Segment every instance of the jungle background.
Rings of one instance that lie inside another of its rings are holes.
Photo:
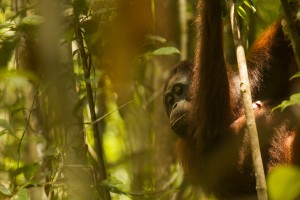
[[[199,199],[185,180],[181,169],[176,161],[174,150],[176,136],[170,129],[162,101],[164,83],[172,66],[179,61],[193,58],[195,41],[194,32],[194,20],[196,13],[197,0],[26,0],[0,0],[0,25],[0,199],[26,200],[55,199],[102,199],[106,200],[151,199]],[[246,51],[260,33],[280,15],[280,0],[260,0],[258,1],[238,1],[241,7],[243,35]],[[224,20],[225,55],[228,63],[234,64],[236,59],[228,16]],[[273,189],[278,197],[284,187],[292,185],[295,193],[299,192],[299,170],[292,168],[280,173],[291,174],[297,181],[289,181],[280,188]],[[276,175],[273,181],[277,187],[277,179],[283,181],[282,176]],[[251,9],[247,3],[252,3],[256,9]]]

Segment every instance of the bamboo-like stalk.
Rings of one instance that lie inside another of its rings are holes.
[[[247,127],[248,133],[250,137],[250,143],[252,155],[252,159],[255,172],[256,181],[256,185],[257,195],[259,200],[268,200],[266,181],[263,166],[258,136],[256,125],[255,118],[252,107],[252,102],[250,86],[247,69],[247,65],[246,61],[245,52],[242,43],[241,34],[236,14],[234,11],[234,4],[232,0],[227,1],[228,10],[230,11],[230,15],[232,31],[235,45],[239,72],[240,79],[241,83],[241,87],[240,87],[242,95],[246,118],[247,123]]]
[[[188,56],[188,28],[187,23],[186,4],[186,0],[179,0],[178,4],[179,8],[179,12],[180,30],[180,53],[181,51],[180,59],[182,60],[186,60]]]
[[[96,121],[97,117],[95,109],[95,104],[93,96],[93,92],[90,77],[90,72],[91,68],[88,62],[88,56],[85,50],[82,34],[79,25],[77,25],[76,30],[76,40],[79,50],[80,56],[82,61],[82,65],[84,72],[85,83],[87,92],[87,98],[92,122]],[[99,181],[101,182],[107,179],[106,171],[103,154],[102,139],[101,134],[98,127],[98,123],[92,123],[92,129],[94,134],[95,146],[97,153],[98,160],[99,164]],[[100,187],[101,194],[100,194],[103,200],[110,200],[111,198],[108,189],[102,187],[101,189]]]

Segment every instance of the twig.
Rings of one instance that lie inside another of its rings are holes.
[[[21,145],[25,135],[25,133],[29,125],[30,121],[30,119],[34,105],[37,98],[39,85],[40,83],[41,78],[40,78],[36,88],[36,90],[33,101],[30,108],[29,113],[22,135],[20,139],[20,141],[18,145],[17,152],[18,157],[17,166],[19,168],[20,157],[21,151],[20,153],[21,149]]]
[[[90,125],[85,127],[82,131],[83,132],[88,128],[94,125],[95,124],[96,124],[100,121],[104,119],[115,112],[134,102],[136,100],[132,100],[120,106],[113,110],[98,118],[94,121],[92,121]]]

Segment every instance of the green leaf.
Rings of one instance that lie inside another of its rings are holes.
[[[7,130],[11,133],[12,133],[12,128],[7,120],[3,119],[0,119],[0,127],[1,127]]]
[[[1,130],[0,133],[0,137],[8,133],[9,132],[5,129],[6,130]]]
[[[31,180],[36,174],[39,168],[39,165],[36,163],[32,163],[34,164],[26,165],[24,168],[24,172],[23,170],[24,175],[27,180]]]
[[[290,100],[296,104],[300,104],[300,93],[296,93],[298,94],[293,94],[290,98]]]
[[[114,11],[116,9],[112,8],[101,8],[96,11],[94,11],[93,15],[95,16],[99,16],[100,14],[100,16],[105,13]]]
[[[278,109],[282,109],[280,110],[282,111],[289,106],[296,104],[295,103],[295,102],[288,100],[284,100],[282,103],[272,109],[272,112]]]
[[[15,177],[16,176],[21,175],[19,174],[24,174],[25,178],[28,180],[32,179],[33,174],[34,176],[38,168],[38,164],[36,163],[32,163],[34,164],[25,165],[21,167],[15,169],[11,171],[11,175]]]
[[[88,12],[88,6],[86,0],[76,0],[73,2],[74,12],[75,16],[78,17],[79,17],[80,14],[82,14],[86,15]]]
[[[56,146],[52,145],[50,145],[45,151],[45,153],[44,151],[45,156],[54,156],[58,155],[58,151]]]
[[[248,16],[246,12],[242,7],[243,6],[239,6],[237,10],[238,14],[248,23],[249,21]]]
[[[120,189],[120,185],[122,185],[122,182],[115,178],[111,178],[109,179],[105,179],[105,180],[101,182],[101,185],[109,189],[111,192],[119,194],[125,194],[125,192]]]
[[[11,38],[11,39],[3,41],[0,45],[1,45],[0,50],[0,67],[6,67],[9,61],[10,60],[13,53],[14,48],[15,49],[17,42],[16,38]]]
[[[148,52],[147,55],[157,56],[160,55],[167,55],[176,54],[180,54],[180,52],[177,48],[173,47],[163,47],[158,49],[157,49],[153,51]]]
[[[0,29],[6,28],[10,28],[14,27],[14,24],[9,22],[5,22],[1,24],[0,25]]]
[[[300,194],[300,169],[296,167],[290,166],[283,166],[275,169],[270,173],[267,182],[268,180],[268,186],[270,197],[270,199],[275,200],[292,200],[297,198]]]
[[[291,106],[296,104],[300,105],[300,93],[297,93],[295,94],[290,97],[290,100],[285,100],[280,104],[272,109],[272,112],[276,110],[277,109],[281,109],[281,111],[282,111],[289,106]]]
[[[247,6],[254,12],[256,12],[256,10],[254,6],[252,5],[251,4],[248,0],[245,0],[244,2],[246,6]]]
[[[65,38],[68,42],[72,42],[74,34],[74,30],[75,32],[74,27],[71,27],[67,29],[65,33]]]
[[[160,36],[152,35],[147,35],[146,38],[150,40],[157,41],[163,44],[167,43],[166,42],[166,39]]]
[[[44,18],[40,16],[36,15],[29,15],[31,16],[24,17],[22,21],[23,24],[27,25],[36,26],[40,25],[44,22]]]
[[[255,6],[257,2],[257,0],[251,0],[252,4]]]
[[[0,186],[0,192],[3,194],[8,196],[12,194],[12,192],[10,188],[6,188],[5,186],[1,185]]]
[[[22,189],[20,190],[15,194],[11,200],[30,200],[30,197],[27,189]]]
[[[291,80],[297,78],[299,78],[300,76],[300,72],[298,72],[289,79]]]

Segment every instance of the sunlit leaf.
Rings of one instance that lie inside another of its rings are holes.
[[[22,107],[24,108],[18,108],[14,109],[11,111],[11,115],[12,117],[19,113],[20,112],[26,110],[26,108]]]
[[[123,190],[122,192],[121,189],[119,187],[122,183],[122,182],[115,178],[109,178],[111,179],[107,179],[103,181],[102,181],[101,185],[106,187],[109,188],[110,191],[114,193],[120,194],[124,194]]]
[[[166,39],[160,36],[152,35],[147,35],[147,37],[145,38],[152,40],[157,41],[163,44],[164,44],[166,43]]]
[[[49,146],[48,147],[45,151],[45,153],[44,151],[45,156],[54,156],[58,154],[57,146],[56,148],[54,145],[51,145]]]
[[[20,190],[15,194],[11,200],[30,200],[30,197],[27,189],[22,189]]]
[[[248,0],[245,0],[244,2],[246,6],[247,6],[254,12],[256,12],[256,10],[254,6],[252,5],[251,4]]]
[[[31,5],[30,6],[26,6],[26,7],[19,10],[18,11],[11,19],[12,20],[23,14],[28,10],[33,9],[35,7],[37,7],[35,6],[39,4],[37,3]]]
[[[94,11],[94,14],[93,12],[94,16],[96,16],[101,15],[105,13],[114,11],[114,8],[102,8],[100,9],[96,10],[98,11]]]
[[[268,178],[268,186],[270,197],[270,199],[275,200],[291,200],[296,199],[296,197],[300,195],[300,169],[292,166],[284,166],[276,168],[272,171],[271,172]]]
[[[40,166],[36,163],[32,163],[34,164],[27,165],[25,166],[23,171],[24,175],[27,180],[31,180],[36,173],[39,167]]]
[[[150,52],[146,55],[151,55],[155,56],[160,55],[167,55],[176,54],[180,54],[180,52],[177,48],[173,47],[164,47],[160,48],[156,50]]]
[[[237,10],[238,14],[248,23],[249,21],[248,16],[245,10],[240,6],[239,6]]]
[[[300,76],[300,72],[298,72],[289,79],[291,80],[297,78],[299,78]]]
[[[12,193],[11,189],[4,187],[6,186],[0,185],[0,192],[5,195],[11,195]]]
[[[12,23],[7,22],[0,24],[0,29],[13,27],[15,25]]]
[[[281,109],[282,112],[285,108],[286,108],[293,105],[297,104],[300,105],[300,93],[299,93],[292,95],[290,98],[290,100],[285,100],[280,104],[272,109],[272,111],[276,110],[277,109]]]
[[[11,58],[14,48],[15,49],[17,42],[18,41],[14,38],[11,38],[13,39],[3,41],[1,44],[0,51],[0,67],[6,67],[8,63]]]
[[[8,132],[5,128],[5,130],[0,131],[0,137],[8,133]]]
[[[3,119],[0,119],[0,127],[1,127],[7,130],[11,133],[12,133],[12,128],[7,120]]]
[[[298,94],[293,94],[290,98],[290,100],[297,104],[300,104],[300,93],[296,93]]]
[[[24,17],[22,21],[22,23],[27,25],[36,26],[40,25],[44,22],[44,18],[40,16],[36,15],[29,15],[31,16]]]
[[[4,69],[0,70],[0,79],[5,80],[5,79],[9,79],[11,80],[15,78],[23,78],[23,79],[25,78],[29,80],[33,81],[37,83],[39,80],[37,76],[31,72],[30,71],[18,70],[9,70]]]
[[[276,110],[277,109],[281,109],[281,111],[282,111],[289,106],[296,104],[295,103],[295,102],[288,100],[283,101],[281,104],[280,104],[272,109],[272,112]]]
[[[72,54],[74,58],[75,55],[80,53],[79,49],[75,49],[77,50],[74,50]]]

